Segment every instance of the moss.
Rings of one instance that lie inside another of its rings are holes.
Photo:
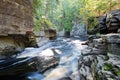
[[[112,51],[109,51],[109,54],[112,54]]]
[[[112,69],[112,64],[110,63],[105,63],[104,66],[104,70],[106,70],[107,71]]]
[[[120,69],[116,68],[115,67],[114,71],[117,76],[120,76]]]

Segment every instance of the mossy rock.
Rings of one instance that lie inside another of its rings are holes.
[[[107,71],[111,70],[112,68],[112,63],[104,63],[104,70]]]

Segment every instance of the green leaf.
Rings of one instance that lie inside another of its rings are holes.
[[[120,69],[115,68],[114,70],[117,75],[120,76]]]
[[[104,66],[104,70],[106,70],[107,71],[112,69],[112,64],[110,63],[105,63]]]

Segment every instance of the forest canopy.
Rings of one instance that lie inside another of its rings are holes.
[[[73,25],[73,21],[77,18],[82,18],[84,23],[87,24],[87,21],[89,18],[103,15],[108,12],[115,9],[119,9],[120,5],[120,0],[73,0],[75,1],[71,0],[32,0],[34,1],[34,5],[35,19],[34,18],[35,23],[34,26],[35,24],[35,29],[38,30],[42,30],[46,27],[49,28],[53,28],[53,27],[59,30],[65,29],[65,31],[70,31]],[[95,21],[92,26],[96,24],[96,21]]]

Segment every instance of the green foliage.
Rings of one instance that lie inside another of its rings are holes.
[[[56,26],[52,24],[55,24],[53,23],[54,21],[53,22],[54,18],[54,14],[53,16],[55,9],[58,7],[56,7],[59,2],[59,0],[33,0],[34,2],[33,6],[34,6],[35,15],[34,22],[35,30],[43,30],[45,26],[46,27],[50,28]],[[43,19],[42,16],[43,17],[45,17],[44,21]]]
[[[111,51],[109,51],[109,54],[113,54],[113,52]]]
[[[112,64],[110,63],[105,63],[104,66],[104,70],[106,70],[107,71],[112,69]]]
[[[120,68],[114,65],[111,64],[113,63],[105,63],[104,66],[104,70],[109,71],[110,71],[114,74],[118,76],[120,76]]]
[[[52,28],[56,26],[49,20],[44,18],[43,18],[40,20],[41,27],[42,26],[45,28]]]
[[[45,17],[48,23],[49,21],[50,23],[50,27],[52,23],[53,24],[58,27],[57,28],[57,29],[62,30],[64,27],[65,31],[71,31],[71,29],[74,23],[73,23],[76,18],[81,18],[84,24],[88,25],[90,29],[91,28],[92,28],[96,26],[98,22],[96,18],[94,17],[102,15],[111,10],[117,5],[119,5],[120,3],[115,0],[73,0],[75,1],[71,0],[33,0],[34,2],[35,20],[34,18],[35,23],[35,25],[34,23],[36,29],[43,29],[44,25],[42,24],[41,23],[42,16],[46,16]],[[94,20],[89,24],[88,20],[90,20],[90,19]]]
[[[116,68],[115,67],[114,71],[117,76],[120,76],[120,69]]]
[[[59,27],[58,25],[58,29],[62,30],[63,29],[66,31],[71,31],[73,24],[74,17],[75,19],[79,14],[79,9],[78,5],[80,5],[76,3],[80,0],[71,1],[73,0],[61,0],[60,9],[61,7],[61,14],[60,15],[62,16],[57,19],[60,25]],[[76,4],[77,4],[77,5],[76,6]]]
[[[87,22],[88,26],[88,29],[93,29],[94,27],[98,26],[98,22],[99,23],[97,18],[92,16],[93,17],[90,16],[87,21],[88,23]]]
[[[98,16],[100,16],[108,12],[109,11],[111,11],[115,6],[119,4],[116,0],[81,0],[82,7],[81,5],[80,10],[80,15],[83,20],[83,23],[87,24],[89,28],[93,28],[97,25],[98,21],[95,17]],[[93,23],[92,21],[89,25],[88,21],[91,17],[94,17]]]

